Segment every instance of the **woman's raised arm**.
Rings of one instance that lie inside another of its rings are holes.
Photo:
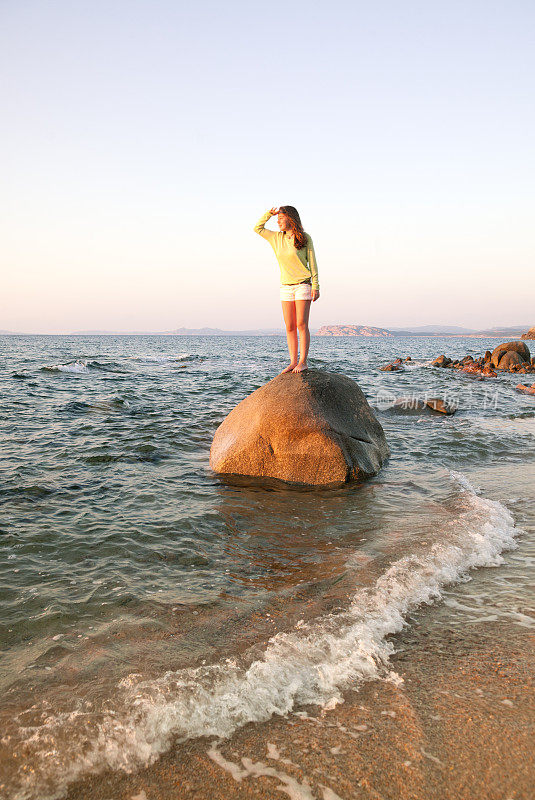
[[[276,234],[276,232],[265,228],[265,224],[273,215],[274,208],[263,214],[255,225],[253,230],[264,238],[268,240],[272,239]]]

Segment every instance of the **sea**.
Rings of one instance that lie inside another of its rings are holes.
[[[228,482],[209,468],[209,451],[216,428],[241,400],[276,376],[289,361],[285,336],[0,336],[0,642],[0,797],[12,800],[50,800],[64,796],[73,781],[108,770],[132,772],[155,761],[175,743],[204,736],[227,737],[247,723],[261,723],[278,713],[289,720],[306,704],[332,709],[348,690],[358,692],[366,681],[399,681],[391,660],[422,606],[459,630],[493,620],[515,627],[534,629],[533,565],[535,558],[535,397],[516,392],[518,380],[534,378],[505,373],[483,380],[430,363],[439,355],[476,357],[500,343],[498,339],[451,337],[311,337],[309,367],[346,375],[358,383],[385,431],[392,455],[375,478],[334,488]],[[458,406],[451,416],[419,411],[412,400],[438,397]],[[382,364],[410,356],[401,372],[381,372]]]

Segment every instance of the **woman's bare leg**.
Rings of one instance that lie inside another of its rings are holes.
[[[299,372],[307,368],[307,359],[310,342],[310,334],[308,324],[311,300],[295,300],[296,312],[296,323],[299,333],[300,355],[299,361],[292,371]]]
[[[291,371],[298,363],[298,338],[296,322],[296,303],[293,301],[281,301],[286,331],[288,347],[290,355],[290,363],[282,372],[282,373]]]

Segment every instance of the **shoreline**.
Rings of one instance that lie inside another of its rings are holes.
[[[535,776],[529,772],[533,726],[533,606],[532,574],[535,510],[532,497],[535,407],[506,381],[489,405],[484,384],[458,383],[461,411],[456,417],[380,414],[395,455],[377,480],[341,491],[308,495],[221,486],[205,470],[211,432],[231,404],[264,379],[279,357],[260,336],[244,355],[240,337],[191,338],[186,348],[154,339],[85,344],[96,355],[81,372],[78,343],[57,337],[35,355],[33,341],[5,342],[8,396],[24,422],[19,433],[5,417],[6,452],[14,456],[6,487],[17,529],[7,535],[6,564],[19,595],[7,607],[4,623],[10,625],[15,681],[5,709],[4,752],[6,798],[124,800],[290,796],[302,800],[363,798],[505,800],[528,798]],[[319,361],[359,380],[368,393],[384,391],[382,372],[368,369],[365,353],[393,350],[361,339],[317,344]],[[413,339],[417,368],[387,379],[393,391],[450,392],[451,373],[427,369],[429,342]],[[391,611],[401,611],[407,626],[381,628],[380,642],[397,648],[387,665],[405,679],[400,685],[379,680],[357,685],[371,659],[390,656],[390,647],[365,648],[378,617],[389,622]],[[317,622],[312,633],[322,632],[322,614],[340,611],[353,598],[364,628],[352,638],[308,638],[300,623]],[[443,599],[428,607],[418,603],[450,561],[448,543],[464,552],[462,562],[480,568],[444,586]],[[296,629],[288,659],[267,657],[268,670],[246,677],[249,659],[262,659],[273,633]],[[397,563],[411,566],[395,572],[394,589],[366,604],[367,591]],[[219,722],[225,714],[238,728],[229,740],[215,743],[215,736],[174,742],[169,730],[191,735],[232,730]],[[307,706],[263,723],[243,723],[289,709],[297,697],[307,701],[321,697],[328,707]],[[353,674],[357,691],[346,690],[343,704],[334,705],[332,678]],[[174,672],[208,662],[200,680],[173,686]],[[120,767],[173,745],[149,766],[126,775]],[[225,676],[225,660],[238,654],[239,692]],[[346,662],[361,651],[363,670],[346,671]],[[51,587],[60,587],[60,606],[47,607]],[[474,351],[468,339],[451,344],[451,350]],[[213,690],[212,663],[225,677]],[[43,559],[36,559],[35,543],[47,543]],[[93,764],[117,768],[89,776]]]
[[[535,780],[531,749],[534,736],[535,702],[533,663],[535,639],[532,630],[497,622],[447,626],[447,610],[435,607],[417,612],[415,624],[396,637],[396,650],[391,666],[404,679],[402,684],[374,680],[344,694],[345,702],[328,711],[310,706],[286,717],[273,717],[265,723],[248,723],[222,743],[209,736],[175,745],[152,765],[130,775],[110,771],[72,783],[66,800],[173,800],[179,798],[215,800],[278,797],[282,791],[295,800],[366,798],[406,800],[502,800],[506,798],[528,800]]]

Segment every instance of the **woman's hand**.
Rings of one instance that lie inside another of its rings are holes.
[[[270,212],[273,217],[279,213],[279,208],[274,207],[270,209]]]
[[[312,302],[313,302],[319,298],[320,294],[320,293],[319,289],[312,289],[311,292],[312,298],[311,296]]]

